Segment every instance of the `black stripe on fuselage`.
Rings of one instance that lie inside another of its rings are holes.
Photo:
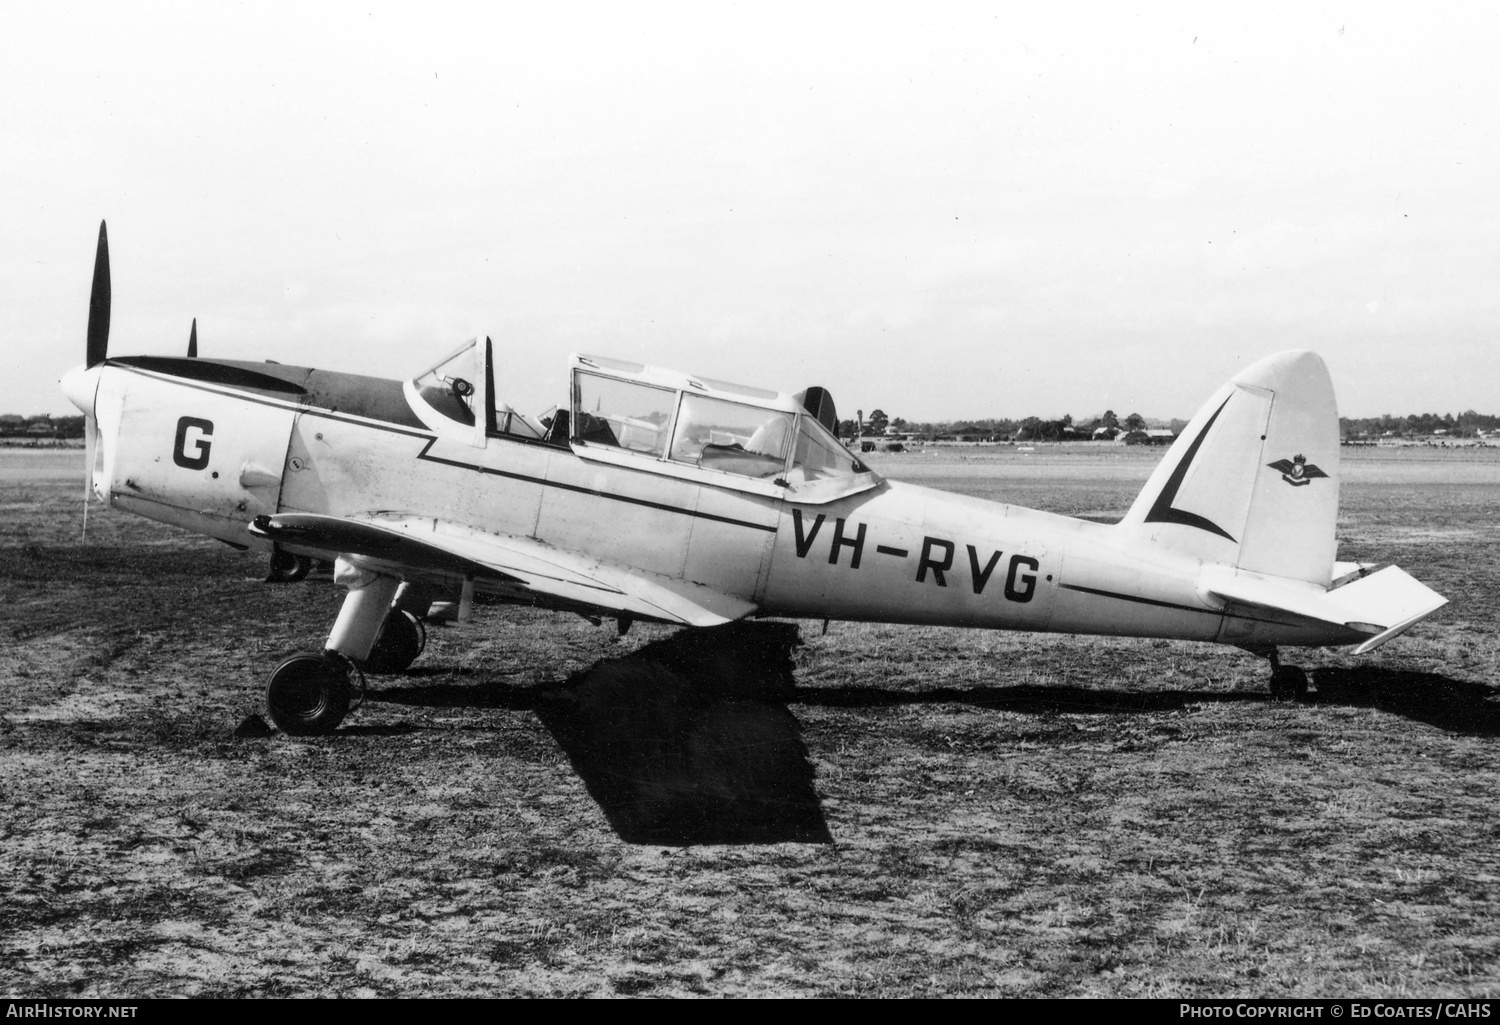
[[[1244,615],[1224,610],[1217,610],[1188,606],[1180,604],[1104,590],[1080,585],[1063,583],[1058,586],[1064,589],[1141,604],[1220,617],[1225,617],[1275,625],[1288,625],[1276,620]]]
[[[1114,592],[1078,585],[1064,583],[1059,585],[1063,589],[1159,607],[1218,616],[1225,613],[1215,610],[1188,606],[1175,603]]]
[[[182,386],[215,394],[230,393],[236,398],[250,403],[288,409],[304,414],[413,438],[425,439],[427,443],[416,457],[420,460],[578,493],[588,494],[609,500],[652,508],[700,519],[726,523],[775,534],[778,527],[706,513],[671,505],[488,467],[429,455],[429,451],[438,439],[436,435],[427,430],[417,431],[385,422],[285,400],[278,400],[242,391],[225,384],[211,387],[173,373],[112,361],[110,365],[151,376],[169,377]],[[495,440],[513,444],[537,444],[526,439],[492,436]],[[560,451],[572,451],[552,445]]]
[[[624,503],[686,515],[696,518],[726,523],[771,533],[777,533],[777,527],[706,513],[648,500],[532,476],[470,463],[429,455],[429,451],[437,439],[433,438],[418,456],[419,460],[475,471],[481,473],[603,498]]]

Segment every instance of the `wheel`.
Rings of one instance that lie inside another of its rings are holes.
[[[303,580],[312,569],[312,560],[304,556],[295,555],[278,549],[272,552],[267,582],[274,583],[294,583]]]
[[[351,696],[347,670],[344,664],[324,653],[299,653],[284,660],[272,673],[267,686],[266,699],[268,715],[283,732],[296,736],[327,734],[333,732],[348,712]]]
[[[1273,671],[1270,683],[1270,691],[1273,697],[1279,700],[1300,700],[1306,696],[1308,689],[1308,682],[1305,672],[1297,666],[1282,666]]]
[[[359,664],[364,672],[373,675],[393,675],[403,673],[424,650],[426,641],[425,632],[414,616],[406,612],[398,610],[388,615],[370,655]]]

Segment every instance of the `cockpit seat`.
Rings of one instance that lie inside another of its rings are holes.
[[[784,459],[791,422],[790,418],[783,415],[778,415],[767,421],[753,433],[745,447],[745,451],[779,460]]]

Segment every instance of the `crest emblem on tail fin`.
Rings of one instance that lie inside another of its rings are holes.
[[[1313,478],[1325,478],[1329,476],[1315,465],[1308,464],[1304,455],[1298,454],[1291,460],[1282,459],[1267,465],[1281,473],[1283,480],[1294,486],[1304,486],[1309,484]]]

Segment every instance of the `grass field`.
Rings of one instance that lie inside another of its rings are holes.
[[[631,688],[574,675],[670,633],[638,626],[624,639],[572,616],[483,607],[472,625],[438,630],[410,676],[384,680],[334,738],[236,737],[279,653],[319,645],[341,597],[328,581],[267,587],[262,560],[97,506],[80,542],[81,453],[0,453],[0,992],[8,996],[697,994],[752,995],[1494,996],[1500,989],[1499,643],[1500,451],[1345,450],[1340,557],[1398,563],[1453,601],[1406,636],[1360,660],[1336,651],[1293,653],[1314,686],[1306,703],[1271,702],[1264,663],[1235,650],[1176,643],[856,625],[803,623],[794,686],[693,691],[643,672]],[[1123,514],[1160,452],[1078,449],[974,450],[876,456],[888,476],[1101,520]]]

